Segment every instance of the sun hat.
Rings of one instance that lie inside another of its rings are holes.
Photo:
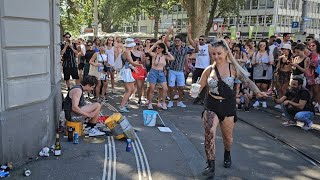
[[[127,38],[125,41],[125,45],[123,45],[127,48],[133,47],[136,46],[136,43],[135,43],[133,38]]]
[[[291,45],[289,44],[284,44],[281,49],[286,49],[291,50]]]

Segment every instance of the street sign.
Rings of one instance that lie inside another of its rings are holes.
[[[216,18],[212,20],[214,21],[212,22],[217,23],[223,23],[224,22],[224,18]]]
[[[218,25],[219,24],[215,23],[213,25],[213,31],[215,31],[215,33],[218,29]]]
[[[299,22],[292,22],[292,28],[299,28]]]

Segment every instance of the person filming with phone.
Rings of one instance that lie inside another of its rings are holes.
[[[280,104],[281,102],[281,107],[284,114],[287,119],[287,121],[283,123],[283,125],[288,126],[297,124],[297,121],[300,121],[304,123],[303,129],[305,130],[309,130],[312,126],[313,124],[312,120],[314,117],[314,108],[312,104],[310,92],[305,88],[303,86],[303,80],[300,78],[295,78],[291,80],[290,88],[286,93],[285,95],[280,98],[277,98],[275,94],[273,94],[273,99],[276,103]]]

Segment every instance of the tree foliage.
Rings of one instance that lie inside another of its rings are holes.
[[[73,34],[77,35],[81,32],[80,31],[81,26],[85,25],[89,27],[91,26],[93,19],[93,13],[92,9],[93,5],[93,0],[61,0],[60,3],[60,21],[61,33],[63,33],[66,31],[70,32]]]

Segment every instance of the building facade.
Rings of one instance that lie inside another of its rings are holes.
[[[257,32],[257,37],[266,37],[269,31],[270,25],[275,25],[275,33],[279,35],[286,32],[293,33],[300,32],[300,26],[303,19],[306,25],[304,31],[307,34],[313,35],[318,38],[320,33],[320,0],[246,0],[240,11],[239,16],[225,17],[223,24],[225,28],[224,33],[228,33],[228,29],[232,26],[236,27],[237,31],[241,32],[241,36],[246,37],[248,36],[250,26],[254,26],[254,28]],[[179,32],[186,32],[187,18],[187,12],[179,5],[174,7],[172,13],[165,10],[162,11],[159,32],[166,32],[167,26],[173,25]],[[138,26],[141,32],[153,33],[153,21],[149,19],[145,13],[140,15]],[[302,19],[303,5],[303,1],[306,1],[306,18]],[[292,28],[292,22],[299,22],[297,28]],[[212,28],[210,34],[214,35],[215,33]]]
[[[54,142],[56,127],[61,109],[61,87],[60,82],[61,78],[60,67],[60,29],[59,25],[60,21],[59,0],[29,0],[22,3],[21,0],[1,0],[0,3],[0,102],[0,165],[10,161],[15,162],[24,160],[29,157],[35,157],[42,148],[46,146],[51,146]]]

